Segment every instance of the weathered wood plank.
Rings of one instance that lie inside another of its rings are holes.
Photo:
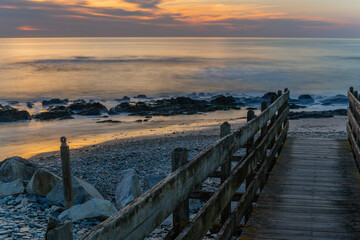
[[[327,148],[328,139],[322,139],[322,143],[317,145],[313,139],[309,139],[308,143],[310,147],[306,147],[307,139],[290,138],[282,151],[265,187],[261,194],[251,217],[239,239],[357,239],[360,235],[360,227],[359,223],[360,215],[360,177],[354,160],[350,154],[349,146],[345,141],[329,140],[331,148]],[[333,156],[329,159],[318,158],[319,153]],[[307,153],[303,155],[299,153],[305,149]]]

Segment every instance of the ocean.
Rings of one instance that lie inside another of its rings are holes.
[[[345,94],[350,85],[359,90],[360,68],[360,39],[298,39],[276,38],[20,38],[0,39],[0,104],[17,101],[13,107],[26,108],[26,101],[33,101],[35,107],[30,112],[35,113],[43,110],[41,100],[55,98],[81,99],[94,99],[110,106],[116,98],[144,94],[155,99],[164,97],[185,95],[195,92],[213,95],[226,93],[232,95],[247,94],[255,96],[280,89],[289,88],[294,98],[302,93],[320,97]],[[30,156],[42,152],[58,149],[59,137],[63,135],[70,137],[73,148],[123,137],[145,135],[159,126],[166,127],[173,126],[175,130],[181,125],[200,123],[203,126],[231,118],[244,117],[245,111],[231,111],[224,114],[212,113],[195,116],[161,117],[152,119],[149,123],[133,123],[140,117],[130,116],[114,116],[126,124],[112,125],[96,124],[100,117],[77,117],[73,120],[54,121],[44,122],[33,120],[29,122],[0,123],[0,159],[14,155]]]

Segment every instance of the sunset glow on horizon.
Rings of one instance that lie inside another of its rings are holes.
[[[290,1],[281,0],[267,1],[263,0],[255,1],[244,1],[226,0],[222,1],[210,0],[103,0],[0,0],[0,37],[51,37],[82,36],[86,37],[95,36],[117,36],[121,37],[134,36],[150,36],[157,37],[162,36],[177,37],[181,36],[188,37],[196,36],[229,37],[243,36],[256,37],[360,37],[360,17],[358,13],[360,9],[360,1],[352,0],[345,0],[340,3],[334,0],[328,0],[325,5],[323,1],[294,0]]]

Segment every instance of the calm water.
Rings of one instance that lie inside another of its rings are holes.
[[[261,92],[289,87],[293,93],[312,93],[327,94],[344,93],[350,85],[358,86],[360,77],[360,40],[356,39],[261,39],[243,38],[205,39],[183,38],[60,38],[38,39],[26,38],[28,39],[0,39],[0,99],[37,99],[53,97],[84,98],[112,98],[135,94],[167,94],[197,92]]]
[[[345,94],[350,85],[360,89],[360,39],[268,39],[232,38],[218,39],[172,38],[62,38],[28,39],[0,39],[0,103],[5,104],[11,99],[21,102],[13,107],[24,108],[26,100],[35,100],[35,109],[26,109],[32,113],[42,110],[40,99],[48,98],[92,99],[101,100],[106,105],[116,104],[114,98],[143,94],[155,96],[182,94],[197,92],[217,93],[221,92],[262,94],[268,91],[274,91],[288,87],[293,95],[308,93],[324,95]],[[27,157],[41,152],[58,150],[60,136],[66,135],[69,139],[71,147],[78,147],[113,139],[163,134],[170,134],[175,131],[193,130],[218,125],[223,121],[234,123],[243,122],[246,110],[187,116],[163,117],[155,117],[146,123],[134,123],[140,117],[126,116],[116,116],[111,119],[124,122],[117,125],[95,123],[102,118],[96,117],[78,117],[72,120],[41,122],[37,121],[10,123],[0,123],[0,161],[6,157],[17,155]]]

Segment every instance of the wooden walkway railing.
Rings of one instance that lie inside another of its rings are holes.
[[[262,113],[256,118],[253,111],[248,111],[248,123],[230,134],[230,124],[224,123],[221,127],[221,139],[189,161],[187,161],[187,151],[183,149],[176,149],[173,154],[173,173],[159,183],[143,195],[83,236],[79,239],[112,239],[131,240],[144,239],[171,214],[173,214],[173,228],[166,238],[171,239],[202,239],[217,220],[221,219],[221,228],[217,235],[217,239],[230,239],[242,219],[248,219],[257,192],[262,190],[269,173],[286,139],[289,125],[287,119],[289,111],[288,101],[289,97],[289,91],[285,90],[284,94],[279,90],[277,98],[272,98],[272,103],[268,108],[266,103],[262,103]],[[190,220],[188,210],[188,198],[196,198],[207,199],[206,203],[196,215]],[[201,191],[201,184],[209,177],[221,177],[221,186],[214,192]],[[242,157],[233,155],[241,148],[246,148],[246,155]],[[243,194],[237,192],[242,183],[246,183],[246,190]],[[236,201],[237,205],[231,212],[230,201]],[[233,168],[231,162],[237,162]]]
[[[353,87],[352,86],[348,92],[348,94],[349,106],[347,112],[348,118],[348,122],[346,127],[348,134],[349,141],[351,145],[353,152],[355,158],[357,163],[358,168],[360,169],[360,151],[359,147],[360,141],[360,129],[359,125],[360,119],[360,107],[359,96],[358,91],[354,91]]]

